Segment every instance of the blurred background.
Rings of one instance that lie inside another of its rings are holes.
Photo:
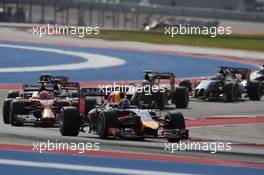
[[[67,25],[83,25],[98,26],[107,29],[113,29],[142,30],[147,24],[154,28],[160,25],[166,24],[171,25],[183,24],[187,23],[194,26],[207,25],[212,26],[216,26],[220,24],[233,26],[235,31],[239,33],[246,33],[248,30],[243,31],[241,24],[250,22],[256,24],[264,22],[264,0],[0,0],[0,22],[45,23]],[[256,33],[258,33],[264,30],[259,28],[259,26],[255,26]]]

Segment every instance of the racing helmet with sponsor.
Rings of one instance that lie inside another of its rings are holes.
[[[219,73],[217,73],[215,77],[216,80],[224,80],[224,78],[225,78],[223,74]]]
[[[123,109],[128,108],[129,108],[130,104],[130,102],[126,97],[125,93],[124,92],[120,92],[119,95],[120,99],[119,103],[119,107]]]
[[[241,81],[242,79],[242,75],[240,74],[235,74],[235,78],[236,80]]]
[[[39,93],[46,90],[45,83],[44,81],[39,81],[39,83],[41,83],[39,87]]]
[[[46,100],[50,98],[50,94],[46,91],[41,91],[39,94],[39,99],[44,100]]]
[[[107,98],[107,104],[111,106],[118,106],[120,99],[119,91],[114,91],[110,93]]]

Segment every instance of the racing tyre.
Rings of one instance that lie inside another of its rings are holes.
[[[18,101],[14,100],[16,101],[12,101],[10,106],[9,117],[9,122],[10,122],[12,126],[22,126],[23,124],[23,122],[19,121],[18,122],[17,115],[26,115],[27,113],[25,108],[24,103],[23,101]]]
[[[101,112],[98,119],[97,124],[97,130],[98,134],[101,139],[105,139],[108,138],[108,130],[109,128],[113,128],[117,127],[117,120],[115,111],[108,111],[106,112]]]
[[[188,88],[184,87],[176,87],[174,95],[174,100],[176,108],[187,108],[189,103],[189,92]]]
[[[18,91],[9,91],[7,98],[15,98],[20,96],[20,92]]]
[[[226,84],[225,83],[223,88],[224,94],[224,100],[227,102],[234,102],[236,98],[235,95],[235,87],[233,83],[227,83]]]
[[[182,80],[179,84],[179,86],[182,86],[188,88],[189,92],[193,91],[192,90],[192,85],[190,81],[188,80]]]
[[[70,106],[68,107],[64,107],[61,111],[61,113],[59,119],[59,127],[61,134],[61,135],[66,136],[76,136],[80,133],[79,132],[81,121],[78,109],[76,107]]]
[[[257,81],[250,81],[248,86],[247,88],[249,99],[252,100],[259,101],[261,99],[263,88],[261,82]]]
[[[156,95],[157,105],[160,110],[163,110],[165,108],[165,104],[164,97],[165,94],[161,92],[159,92],[154,95]]]
[[[84,115],[87,115],[90,111],[91,110],[96,107],[94,106],[97,104],[97,100],[94,98],[86,98],[85,101],[85,108]]]
[[[3,120],[5,124],[10,124],[9,116],[10,106],[11,103],[13,99],[5,99],[3,106],[2,113],[3,111]]]
[[[182,113],[176,112],[170,112],[165,116],[164,121],[165,121],[164,124],[164,129],[184,129],[186,128],[185,123],[184,117],[183,117]],[[178,138],[167,138],[168,142],[178,142],[182,139]]]

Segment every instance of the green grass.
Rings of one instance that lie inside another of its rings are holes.
[[[100,35],[93,36],[93,38],[99,38],[107,40],[126,41],[134,41],[159,44],[164,44],[175,45],[173,44],[182,45],[198,46],[215,47],[224,48],[241,49],[245,50],[264,51],[264,35],[238,35],[234,34],[230,35],[224,35],[213,38],[209,36],[201,35],[175,35],[174,38],[170,37],[169,35],[165,35],[163,31],[147,31],[149,32],[141,31],[101,31]]]

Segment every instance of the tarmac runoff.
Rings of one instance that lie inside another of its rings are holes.
[[[208,150],[202,151],[191,150],[187,151],[179,151],[175,150],[175,155],[178,155],[204,157],[216,159],[233,160],[239,161],[242,157],[244,162],[245,161],[260,163],[264,163],[263,157],[264,153],[263,131],[264,117],[263,113],[258,113],[257,116],[241,115],[238,113],[244,111],[238,111],[234,116],[220,115],[223,110],[224,106],[219,105],[214,103],[210,103],[211,106],[215,106],[215,109],[210,111],[210,118],[208,112],[206,117],[205,113],[198,112],[203,110],[205,104],[202,102],[197,102],[192,100],[190,104],[190,108],[181,110],[184,114],[186,119],[187,129],[189,127],[191,139],[187,142],[200,144],[207,143],[214,143],[218,142],[225,143],[231,143],[232,149],[227,151],[219,151],[213,155]],[[2,120],[0,122],[0,144],[17,145],[32,145],[32,141],[41,141],[43,142],[48,140],[68,142],[100,142],[102,146],[102,150],[106,151],[138,153],[145,153],[163,155],[170,155],[171,153],[167,151],[164,151],[164,145],[167,141],[163,139],[147,139],[141,142],[137,141],[123,139],[109,140],[100,140],[96,135],[85,133],[81,133],[79,137],[61,137],[57,128],[41,128],[28,125],[23,127],[14,127],[4,124]],[[259,108],[256,104],[263,102],[252,102],[246,101],[242,103],[232,104],[247,112],[244,106]],[[1,107],[7,91],[0,91],[0,103]],[[172,109],[172,106],[161,113],[163,113]],[[194,112],[198,115],[193,115]]]

